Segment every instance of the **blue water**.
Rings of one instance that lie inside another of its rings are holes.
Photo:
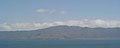
[[[32,40],[20,41],[6,40],[1,40],[0,43],[0,48],[120,48],[120,40]]]

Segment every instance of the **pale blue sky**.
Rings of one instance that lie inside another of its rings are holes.
[[[0,0],[0,23],[12,23],[27,22],[50,22],[59,21],[74,20],[89,19],[98,19],[113,20],[119,20],[120,18],[120,0]],[[40,9],[48,9],[49,11],[47,12],[47,11],[42,14],[36,11]],[[53,10],[55,11],[51,14],[47,13],[49,12],[52,12]]]

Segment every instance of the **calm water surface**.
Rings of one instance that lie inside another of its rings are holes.
[[[19,41],[5,40],[0,40],[0,48],[120,48],[120,40],[38,40],[40,41],[36,40],[31,40],[27,41],[29,40],[25,41]]]

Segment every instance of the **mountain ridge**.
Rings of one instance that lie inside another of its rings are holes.
[[[24,40],[37,40],[35,39],[40,40],[46,39],[44,40],[51,39],[98,39],[102,38],[106,39],[107,38],[112,38],[110,39],[115,38],[120,38],[120,28],[92,28],[86,27],[72,26],[56,26],[52,27],[41,29],[29,31],[0,31],[0,39],[9,39]]]

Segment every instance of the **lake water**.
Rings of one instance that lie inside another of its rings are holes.
[[[120,48],[120,40],[38,40],[40,41],[36,40],[31,40],[27,41],[29,40],[25,41],[16,41],[8,40],[10,41],[6,40],[3,40],[5,41],[1,40],[0,43],[0,48]]]

